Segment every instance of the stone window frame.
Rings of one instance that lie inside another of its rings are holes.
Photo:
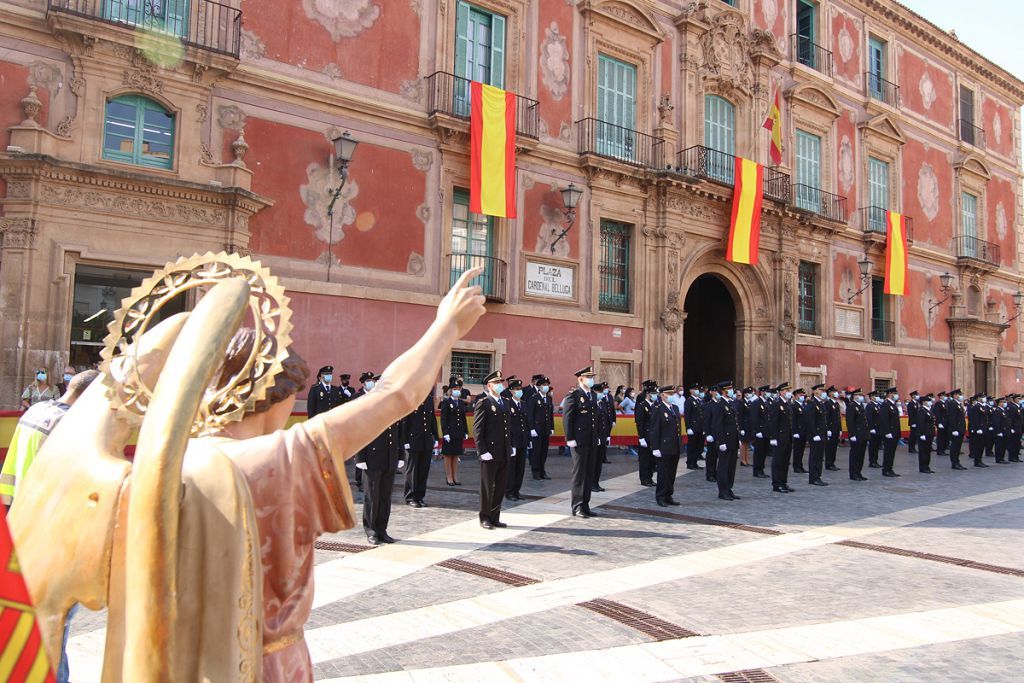
[[[898,371],[893,369],[882,371],[872,367],[869,371],[869,374],[872,390],[878,380],[883,380],[888,382],[890,387],[898,386]]]
[[[525,65],[532,61],[524,57],[528,40],[527,29],[529,9],[527,0],[466,0],[471,4],[490,12],[504,16],[506,20],[504,82],[504,90],[524,95],[530,70]],[[453,1],[441,2],[439,7],[440,17],[438,22],[435,61],[438,70],[454,74],[455,72],[457,2]]]
[[[470,188],[470,178],[457,170],[445,167],[442,172],[441,188],[442,192],[442,204],[441,217],[442,223],[440,247],[440,266],[437,285],[439,293],[444,294],[450,289],[449,279],[450,270],[444,260],[446,255],[451,253],[455,189],[462,188],[468,192]],[[492,249],[491,257],[504,261],[507,268],[512,269],[511,256],[510,237],[512,233],[512,220],[500,217],[491,217],[493,222]],[[507,300],[511,299],[512,293],[510,288],[505,292]]]
[[[976,230],[976,238],[985,241],[989,241],[989,231],[987,207],[987,187],[991,176],[991,172],[987,164],[975,154],[969,154],[954,164],[954,208],[955,212],[954,221],[956,228],[954,236],[959,237],[963,236],[963,193],[967,192],[977,197]]]
[[[700,95],[698,111],[700,124],[699,129],[699,145],[706,146],[705,127],[706,96],[711,95],[719,97],[733,106],[734,110],[734,127],[733,131],[735,156],[751,159],[756,156],[758,137],[747,124],[751,119],[753,109],[755,102],[753,98],[735,89],[730,90],[716,87],[716,82],[705,81],[703,89]],[[764,130],[758,125],[757,131]]]
[[[445,358],[442,370],[443,384],[447,382],[447,378],[451,376],[451,363],[452,353],[457,352],[485,354],[491,354],[493,359],[492,371],[502,371],[503,358],[507,353],[507,338],[492,338],[491,342],[461,340],[455,344]],[[467,384],[463,388],[475,394],[482,392],[484,389],[483,385]],[[437,389],[440,390],[440,383]]]
[[[639,297],[642,291],[639,285],[641,275],[639,271],[642,246],[640,239],[643,232],[635,214],[630,214],[622,207],[616,205],[612,207],[595,207],[591,232],[591,260],[590,267],[591,289],[591,312],[598,315],[635,318],[641,315]],[[632,230],[630,242],[631,250],[628,266],[631,282],[629,312],[605,310],[600,308],[600,294],[601,280],[600,269],[601,247],[601,223],[603,219],[631,226]]]
[[[861,188],[864,196],[858,198],[859,206],[869,206],[870,197],[867,191],[867,180],[869,176],[869,158],[874,158],[889,164],[889,178],[888,197],[889,211],[902,212],[902,155],[902,149],[907,140],[895,121],[885,113],[858,125],[861,148],[861,177],[866,179]]]
[[[798,385],[801,382],[800,377],[803,375],[815,375],[818,381],[813,384],[825,383],[828,372],[827,364],[822,364],[818,366],[805,366],[797,362],[797,373],[796,371]],[[805,390],[810,391],[810,386],[803,387]]]
[[[148,174],[156,174],[178,176],[180,171],[184,110],[176,105],[162,94],[140,90],[136,88],[123,85],[101,91],[102,104],[98,118],[99,133],[94,144],[94,154],[93,163],[115,167],[131,169],[136,172],[142,171]],[[110,101],[126,95],[134,95],[156,102],[174,117],[174,143],[171,157],[172,165],[168,168],[141,165],[107,158],[104,155],[106,123],[106,107]]]
[[[606,350],[599,346],[591,346],[590,351],[591,364],[596,374],[601,377],[601,368],[602,362],[610,362],[627,363],[631,365],[630,373],[634,380],[634,388],[637,388],[641,381],[639,371],[642,363],[643,355],[643,351],[639,349],[634,349],[628,352],[621,352]]]
[[[814,83],[806,83],[797,86],[785,94],[789,111],[790,130],[787,138],[789,142],[791,168],[796,170],[796,135],[798,129],[818,136],[822,139],[821,180],[821,190],[838,195],[838,163],[836,126],[842,110],[837,100]]]

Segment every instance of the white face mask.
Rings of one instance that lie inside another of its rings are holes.
[[[788,401],[792,399],[792,393],[787,391],[783,395],[784,399]]]
[[[727,395],[730,399],[735,398],[735,390],[733,389],[728,389],[727,391]]]
[[[371,390],[375,387],[376,383],[374,380],[368,380],[364,385],[366,391],[370,391]]]
[[[592,388],[595,386],[596,382],[595,378],[591,377],[589,377],[585,379],[585,383],[588,388]]]
[[[455,389],[451,390],[451,395],[453,398],[457,398],[461,395],[461,391],[458,389]]]
[[[538,388],[541,394],[546,394],[549,392],[550,388],[548,385],[542,385]]]

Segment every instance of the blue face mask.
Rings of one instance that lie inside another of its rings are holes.
[[[705,399],[706,397],[706,393],[702,391],[698,395],[700,399]]]
[[[69,374],[64,374],[63,377],[65,383],[69,383],[73,377],[73,375]]]
[[[333,379],[333,375],[329,374],[325,374],[324,376],[323,374],[323,381],[328,384],[330,384],[331,383]]]
[[[523,391],[521,390],[516,390],[513,392],[513,396],[517,399],[521,399],[523,395]]]
[[[376,382],[372,380],[368,380],[364,385],[364,386],[367,392],[368,391],[372,390],[375,386]]]
[[[550,388],[548,385],[541,385],[539,388],[541,394],[546,394],[549,392]]]
[[[451,396],[454,398],[458,398],[461,394],[461,391],[458,389],[453,389],[451,392]]]
[[[36,379],[39,381],[43,381],[47,379],[47,374],[44,372],[38,372],[36,375]]]
[[[797,399],[797,401],[801,404],[803,404],[805,400],[805,396],[804,395],[800,395]]]
[[[498,383],[491,386],[495,394],[501,394],[505,389],[504,383]]]
[[[595,378],[591,377],[589,377],[585,379],[586,386],[589,388],[593,388],[595,386],[596,382]]]
[[[729,399],[735,398],[735,390],[733,389],[728,389],[726,393]]]

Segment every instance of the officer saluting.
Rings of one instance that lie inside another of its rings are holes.
[[[317,377],[317,383],[310,388],[307,397],[307,418],[312,418],[341,404],[340,395],[337,388],[332,386],[333,374],[333,366],[329,365],[320,368]]]
[[[347,373],[339,375],[341,385],[337,388],[341,405],[356,397],[356,392],[350,386],[351,375]]]
[[[589,508],[594,468],[592,460],[596,456],[600,438],[596,412],[597,408],[592,389],[595,383],[595,375],[590,366],[576,372],[577,386],[565,399],[564,423],[566,443],[572,450],[572,514],[586,518],[596,516]]]
[[[676,390],[671,384],[657,388],[661,398],[652,408],[648,418],[647,439],[656,460],[657,472],[656,503],[661,507],[681,505],[673,497],[675,480],[677,473],[679,458],[682,451],[682,439],[680,417],[677,406],[668,400]]]
[[[509,459],[517,456],[517,452],[512,443],[510,405],[501,395],[506,388],[500,371],[496,371],[485,377],[485,391],[475,404],[473,434],[480,460],[481,481],[479,518],[481,527],[486,529],[503,528],[508,525],[500,521],[501,502],[507,486],[507,468]]]
[[[740,499],[732,491],[735,479],[738,444],[737,416],[733,401],[735,396],[731,381],[722,381],[710,388],[711,400],[706,407],[705,418],[706,442],[710,451],[717,450],[717,482],[719,499],[732,501]],[[721,395],[724,390],[726,398]]]
[[[512,445],[517,455],[509,465],[505,495],[508,500],[522,500],[520,493],[525,473],[525,469],[529,447],[529,429],[523,399],[524,394],[523,381],[511,375],[508,379],[508,386],[511,397],[509,405]]]

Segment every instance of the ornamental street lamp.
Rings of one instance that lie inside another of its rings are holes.
[[[1005,321],[1006,326],[1009,327],[1009,323],[1020,317],[1022,312],[1022,307],[1024,307],[1024,292],[1018,290],[1012,297],[1016,314]]]
[[[338,188],[333,191],[331,199],[327,209],[327,213],[329,220],[329,238],[327,260],[327,280],[330,281],[330,276],[333,259],[330,253],[330,249],[333,244],[333,233],[334,207],[348,178],[348,168],[354,154],[358,141],[352,137],[349,132],[345,131],[339,136],[333,139],[333,165],[339,176],[340,180]]]
[[[560,190],[565,208],[565,214],[566,226],[551,244],[550,251],[554,255],[557,243],[565,237],[573,225],[576,218],[576,208],[581,197],[582,197],[583,191],[579,189],[571,182],[567,187]]]
[[[865,254],[863,258],[857,262],[861,279],[862,285],[860,289],[850,295],[847,300],[847,304],[852,304],[854,299],[868,288],[871,282],[871,270],[873,263],[869,260]]]
[[[940,292],[945,295],[941,300],[935,301],[932,303],[928,310],[929,317],[934,309],[949,299],[952,295],[952,283],[955,277],[946,271],[943,275],[939,276],[940,282]]]

